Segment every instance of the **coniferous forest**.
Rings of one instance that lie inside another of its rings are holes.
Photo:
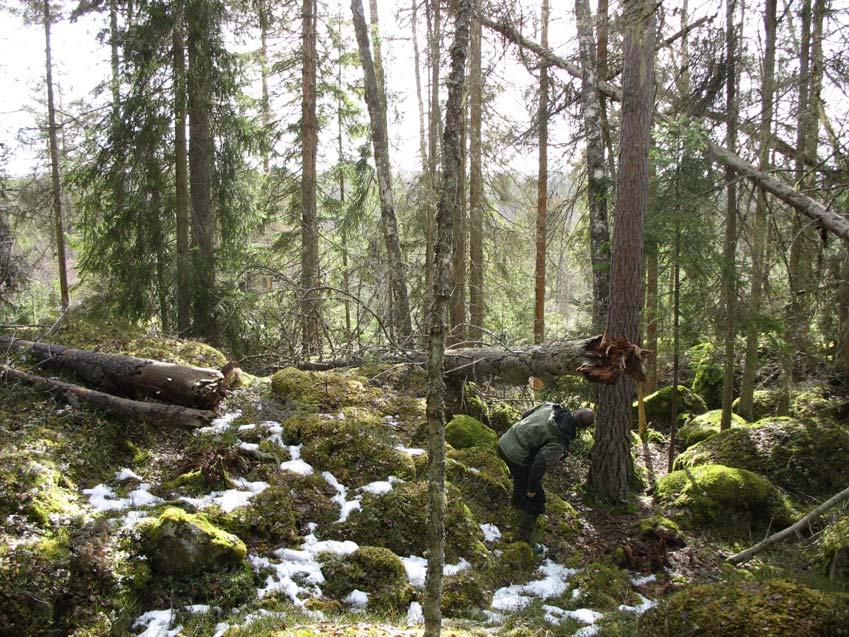
[[[0,0],[1,113],[0,160],[0,636],[154,637],[318,635],[849,636],[849,8],[834,0],[666,0],[400,0]]]

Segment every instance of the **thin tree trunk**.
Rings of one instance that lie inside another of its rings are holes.
[[[352,332],[350,306],[351,302],[350,293],[350,276],[348,258],[347,231],[342,227],[340,234],[342,257],[343,290],[345,294],[344,302],[345,318],[346,340],[350,347]],[[341,94],[337,99],[337,140],[338,162],[338,174],[340,209],[344,212],[346,200],[345,187],[345,161],[343,145],[343,119],[342,112],[343,104]],[[339,38],[337,52],[338,61],[337,72],[337,85],[342,87],[342,67],[343,55],[342,40]]]
[[[69,308],[69,290],[67,272],[63,207],[62,200],[60,157],[58,143],[58,127],[56,120],[53,79],[52,71],[51,28],[52,17],[50,11],[50,3],[45,1],[43,5],[43,22],[45,43],[49,149],[51,162],[51,175],[54,229],[57,253],[61,303],[61,308],[63,313]]]
[[[268,84],[268,78],[270,73],[268,47],[269,11],[266,0],[258,0],[256,6],[260,30],[260,63],[261,85],[261,108],[262,124],[266,134],[270,129],[271,121],[270,100]],[[270,170],[270,149],[266,147],[262,150],[263,173],[267,175]]]
[[[606,323],[609,292],[609,234],[607,214],[607,201],[609,182],[604,160],[603,125],[596,73],[597,66],[590,9],[588,0],[575,0],[575,11],[578,28],[580,55],[583,78],[581,94],[586,145],[588,199],[592,269],[593,273],[593,295],[592,326],[594,331],[601,331]]]
[[[838,335],[833,365],[836,371],[845,379],[849,379],[849,241],[845,240],[842,243],[843,253],[841,261],[837,300],[838,310]]]
[[[173,72],[175,127],[175,185],[177,276],[176,286],[177,308],[177,330],[180,335],[187,334],[191,326],[192,267],[189,249],[189,201],[186,130],[186,81],[185,48],[183,36],[182,13],[177,13],[173,31]]]
[[[724,352],[721,431],[730,428],[732,419],[732,404],[734,397],[736,329],[735,325],[737,276],[736,271],[737,208],[736,176],[732,168],[726,167],[725,175],[726,187],[725,234],[724,238],[722,272],[722,296],[725,313],[724,322]],[[735,18],[736,0],[726,0],[726,114],[727,148],[730,153],[736,154],[738,106],[737,102],[736,41],[736,31]]]
[[[408,343],[412,335],[412,325],[409,302],[391,184],[391,171],[385,103],[385,98],[381,97],[374,64],[371,55],[368,33],[361,0],[352,0],[351,4],[361,63],[363,68],[366,100],[371,124],[372,138],[381,207],[381,219],[387,255],[390,281],[389,286],[392,296],[392,323],[397,337],[404,343]]]
[[[435,238],[435,219],[437,204],[437,188],[439,168],[439,148],[440,116],[439,93],[440,62],[441,20],[441,4],[439,0],[427,0],[427,9],[429,40],[430,88],[428,134],[428,154],[429,158],[428,177],[428,188],[429,198],[428,215],[426,231],[426,257],[425,278],[427,291],[433,288],[433,269],[434,257],[433,246]]]
[[[647,238],[645,243],[646,261],[646,348],[654,353],[646,363],[646,377],[645,392],[650,394],[657,390],[658,381],[657,358],[659,345],[658,332],[658,315],[659,303],[658,282],[659,278],[658,257],[658,245],[656,240]]]
[[[468,226],[466,215],[466,198],[465,179],[467,127],[464,107],[464,112],[460,124],[459,138],[460,148],[460,162],[456,198],[452,261],[452,290],[450,308],[450,318],[448,344],[452,346],[464,342],[466,337],[466,262]]]
[[[469,338],[473,341],[480,341],[483,335],[484,317],[484,264],[483,239],[484,201],[482,167],[482,96],[483,88],[482,65],[482,26],[476,14],[471,23],[469,92],[470,108],[469,129],[470,133],[469,156],[469,282]]]
[[[440,604],[444,558],[445,512],[445,440],[444,409],[445,387],[443,376],[443,369],[447,314],[450,297],[453,221],[455,214],[457,182],[460,178],[460,151],[459,132],[463,115],[464,72],[468,46],[472,0],[458,0],[455,22],[455,34],[450,54],[451,60],[444,132],[442,145],[443,157],[443,173],[437,217],[437,235],[434,250],[434,278],[430,313],[427,406],[429,441],[428,487],[429,493],[428,564],[424,597],[425,636],[434,637],[440,634],[442,617]]]
[[[411,0],[411,31],[414,54],[415,78],[419,120],[419,142],[420,146],[419,150],[422,162],[423,172],[427,173],[428,159],[427,142],[425,122],[425,113],[422,95],[421,70],[420,66],[421,60],[418,38],[417,28],[418,6],[418,0]]]
[[[673,345],[672,349],[673,359],[673,379],[670,415],[670,433],[668,455],[667,471],[672,473],[676,452],[676,441],[679,400],[680,323],[680,225],[676,218],[673,254]],[[680,175],[676,175],[676,180],[680,179]],[[675,212],[680,214],[680,209]]]
[[[609,75],[608,66],[609,16],[609,5],[608,0],[599,0],[597,11],[597,79],[606,81]],[[611,180],[616,173],[615,168],[615,159],[613,151],[613,145],[607,111],[607,106],[605,95],[600,92],[599,99],[602,137],[604,146],[607,150],[608,176]],[[612,192],[607,194],[612,197]]]
[[[549,85],[548,66],[545,60],[540,60],[540,74],[537,116],[538,136],[538,169],[537,192],[535,284],[534,324],[533,329],[535,343],[541,343],[545,337],[546,254],[547,234],[548,186],[548,111]],[[548,48],[549,0],[542,0],[541,11],[541,46]]]
[[[188,68],[189,166],[192,224],[192,233],[195,245],[193,262],[194,278],[194,332],[214,345],[220,344],[216,314],[216,279],[215,242],[216,220],[211,198],[212,158],[213,149],[210,122],[212,107],[212,64],[208,50],[214,25],[211,6],[201,0],[193,0],[186,5]]]
[[[768,237],[766,221],[767,208],[766,191],[762,188],[757,192],[755,217],[752,232],[752,272],[749,302],[749,326],[747,332],[746,353],[740,397],[740,415],[751,421],[753,410],[753,396],[758,358],[758,348],[759,332],[757,318],[761,311],[762,296],[767,274],[766,258]],[[769,168],[769,156],[773,109],[776,28],[776,0],[765,0],[765,54],[763,68],[762,89],[761,128],[759,138],[759,171],[766,172]]]
[[[655,4],[647,0],[627,0],[623,5],[623,18],[625,23],[622,115],[619,170],[617,179],[616,214],[611,256],[610,297],[607,331],[613,338],[624,337],[635,343],[639,339],[641,301],[641,267],[644,221],[648,195],[648,157],[653,112],[654,80]],[[589,491],[597,498],[607,501],[621,501],[626,498],[634,470],[630,450],[631,401],[634,383],[625,379],[620,379],[612,385],[601,387],[598,416],[588,484]]]
[[[302,0],[302,42],[303,58],[302,81],[302,180],[301,184],[302,212],[301,226],[302,244],[302,259],[301,288],[304,295],[303,310],[303,350],[306,358],[321,353],[321,308],[317,289],[320,284],[320,268],[317,211],[317,187],[316,164],[318,133],[316,106],[316,0]]]
[[[379,23],[379,16],[377,0],[369,0],[370,38],[373,51],[373,61],[378,90],[378,96],[381,101],[381,108],[385,113],[387,106],[386,101],[385,78],[382,57],[382,50]]]

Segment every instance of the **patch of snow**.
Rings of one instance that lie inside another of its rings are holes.
[[[494,592],[491,608],[501,611],[514,612],[522,609],[529,605],[531,600],[530,597],[523,595],[523,585],[516,584],[505,587],[502,587]]]
[[[130,480],[135,480],[139,482],[143,482],[143,479],[137,474],[129,468],[121,468],[115,475],[115,481],[122,482]]]
[[[543,605],[542,608],[546,613],[546,620],[554,624],[558,624],[562,618],[567,617],[585,624],[594,624],[600,620],[604,615],[600,612],[585,608],[574,610],[565,610],[555,606],[547,605]]]
[[[228,513],[236,509],[247,505],[252,498],[263,491],[270,485],[266,482],[258,481],[252,482],[242,478],[238,478],[232,481],[238,488],[212,492],[206,495],[195,498],[186,496],[182,496],[180,500],[191,504],[198,509],[202,509],[214,504],[219,506],[223,512]]]
[[[657,602],[638,594],[641,603],[636,606],[630,606],[623,604],[618,607],[618,610],[625,612],[630,612],[638,615],[642,614],[657,604]]]
[[[387,415],[383,417],[385,424],[392,427],[396,427],[400,424],[398,420],[398,415]]]
[[[213,607],[209,605],[201,604],[195,604],[193,605],[188,605],[183,607],[183,610],[193,614],[207,614],[211,611],[214,610],[219,613],[221,609],[218,607]]]
[[[290,460],[282,463],[279,467],[281,471],[288,471],[305,476],[311,475],[314,471],[313,467],[301,459],[300,455],[301,449],[303,445],[294,445],[286,447],[286,448],[290,456]]]
[[[280,422],[268,420],[260,423],[259,426],[265,430],[268,435],[268,440],[282,448],[286,447],[282,437],[283,433],[283,428]]]
[[[410,625],[418,625],[424,623],[423,610],[421,605],[419,602],[413,601],[410,605],[407,612],[407,623]]]
[[[255,443],[251,443],[240,441],[238,448],[245,450],[249,452],[257,451],[259,448],[259,444]]]
[[[491,624],[499,624],[503,623],[504,619],[504,615],[501,613],[485,609],[482,611],[486,619],[486,623]]]
[[[183,629],[182,625],[176,627],[171,630],[171,624],[173,620],[173,609],[167,609],[165,610],[155,610],[146,612],[139,616],[134,622],[132,627],[135,629],[142,628],[146,629],[137,637],[176,637]]]
[[[343,602],[349,605],[353,608],[360,609],[364,609],[367,607],[369,598],[368,593],[355,589],[343,599]]]
[[[470,467],[472,466],[468,467],[469,471],[475,474],[479,474],[481,473],[479,469],[475,467]]]
[[[205,433],[215,434],[222,433],[228,430],[231,426],[233,421],[240,417],[242,414],[242,410],[235,410],[235,411],[227,413],[213,420],[209,426],[200,428],[196,430],[196,434],[207,434]]]
[[[488,523],[480,524],[480,527],[484,535],[485,542],[490,542],[490,543],[498,541],[502,536],[500,531],[496,525]]]
[[[83,494],[88,495],[90,504],[97,512],[118,511],[130,508],[132,506],[146,506],[161,503],[161,499],[153,495],[148,491],[149,485],[142,483],[139,488],[129,493],[127,498],[121,498],[116,495],[113,489],[103,484],[99,484],[92,488],[82,490]]]
[[[238,432],[254,430],[257,426],[256,424],[253,423],[249,424],[240,425],[237,430]]]
[[[213,637],[223,637],[230,627],[230,624],[226,622],[219,622],[215,627]]]
[[[576,631],[573,635],[573,637],[594,637],[601,632],[601,628],[596,625],[588,625]]]
[[[401,445],[397,445],[399,446],[393,447],[397,450],[412,456],[422,455],[426,453],[426,449],[405,447]]]
[[[656,581],[656,574],[650,574],[645,576],[639,577],[632,577],[631,580],[632,584],[636,586],[642,586],[649,583]]]
[[[425,583],[427,567],[427,559],[419,556],[410,556],[406,557],[399,557],[405,569],[408,580],[413,587],[420,589],[424,587]],[[443,575],[447,576],[454,575],[470,567],[470,564],[462,558],[457,564],[445,564],[443,570]]]
[[[580,598],[582,594],[582,590],[579,588],[575,588],[574,590],[573,588],[571,595],[571,599],[572,601],[576,601]]]
[[[515,611],[526,607],[530,602],[532,597],[543,599],[559,596],[567,589],[567,579],[579,571],[567,568],[548,559],[538,568],[538,573],[544,576],[540,579],[531,581],[523,585],[515,584],[497,590],[494,594],[491,606],[494,610],[509,611]]]
[[[328,484],[336,490],[337,494],[330,499],[340,506],[340,515],[336,522],[339,523],[346,521],[351,512],[357,510],[361,509],[361,498],[358,496],[351,500],[347,500],[347,488],[339,482],[337,478],[330,472],[324,471],[322,476]]]
[[[381,495],[387,493],[392,490],[392,482],[389,480],[385,481],[376,481],[360,487],[356,490],[376,495]]]

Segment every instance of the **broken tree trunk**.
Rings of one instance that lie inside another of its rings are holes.
[[[222,400],[226,387],[226,377],[220,370],[185,366],[146,359],[75,349],[56,344],[40,343],[8,337],[0,337],[0,348],[29,354],[38,361],[39,367],[68,373],[76,380],[131,399],[150,398],[187,407],[212,410]]]
[[[215,415],[213,411],[195,409],[174,405],[138,401],[115,396],[83,387],[34,375],[3,365],[0,369],[0,380],[7,383],[22,382],[53,395],[59,399],[76,406],[82,402],[104,410],[113,415],[130,418],[145,422],[191,428],[196,428],[209,425]]]

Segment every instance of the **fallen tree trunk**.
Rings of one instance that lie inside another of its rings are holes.
[[[187,407],[203,409],[214,409],[222,399],[226,388],[226,377],[221,371],[214,369],[184,366],[146,359],[76,349],[54,344],[40,343],[8,337],[0,337],[0,346],[12,351],[27,353],[38,361],[39,367],[67,373],[76,380],[96,387],[105,391],[133,399],[150,398]]]
[[[728,557],[726,561],[732,564],[738,564],[747,561],[757,554],[772,545],[790,536],[806,526],[813,520],[828,510],[845,500],[849,499],[849,487],[840,492],[821,504],[794,524],[787,528],[770,536],[764,540],[753,546],[732,556]]]
[[[74,406],[84,403],[104,410],[113,415],[155,424],[164,424],[181,427],[196,428],[209,425],[215,416],[213,411],[149,402],[143,402],[115,396],[83,387],[34,375],[3,365],[0,369],[0,380],[7,383],[21,382],[32,386]]]
[[[844,216],[828,209],[818,202],[758,169],[747,161],[706,139],[706,148],[715,160],[744,176],[758,186],[778,197],[804,215],[816,221],[823,227],[845,240],[849,240],[849,223]],[[510,25],[481,16],[481,22],[489,28],[501,34],[514,43],[533,52],[553,65],[563,69],[576,78],[582,78],[582,73],[579,67],[523,36]],[[609,82],[598,81],[599,92],[612,99],[622,101],[622,89]],[[796,159],[795,149],[786,144],[775,146],[779,152],[793,151],[791,158]],[[668,117],[658,114],[658,121],[669,121]]]

